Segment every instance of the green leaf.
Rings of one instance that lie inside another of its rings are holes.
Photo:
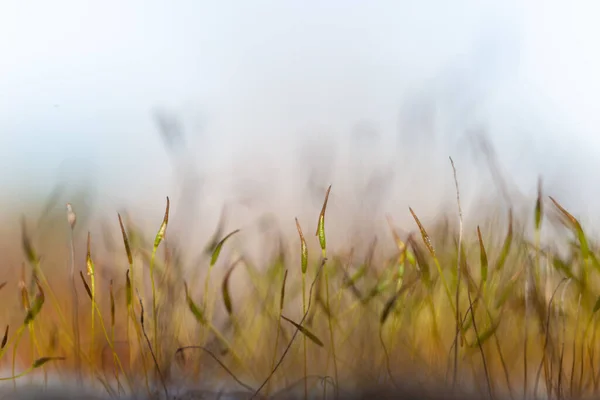
[[[210,255],[213,253],[218,243],[218,241],[222,234],[224,228],[226,215],[226,209],[227,208],[223,207],[218,223],[217,227],[211,238],[208,243],[205,247],[203,251],[205,254]]]
[[[398,272],[396,280],[396,290],[398,290],[402,287],[405,268],[404,262],[399,264],[398,265]]]
[[[325,347],[322,341],[315,335],[306,328],[302,326],[282,315],[280,317],[287,321],[293,325],[304,335],[316,344],[321,347]]]
[[[386,321],[396,302],[401,295],[406,291],[417,283],[419,279],[415,279],[409,283],[404,283],[402,287],[392,296],[388,300],[385,305],[380,318],[380,325],[383,325]]]
[[[187,284],[184,280],[184,283],[186,299],[188,306],[188,307],[194,316],[197,321],[198,322],[202,325],[206,325],[206,320],[203,313],[200,309],[194,302],[192,298],[190,297]]]
[[[121,231],[126,252],[129,264],[132,265],[133,261],[132,254],[128,237],[122,221],[121,215],[119,213],[118,216]],[[131,301],[128,301],[128,304],[131,304]]]
[[[578,220],[574,217],[565,209],[553,198],[551,196],[549,197],[554,204],[559,210],[567,219],[571,225],[577,236],[580,243],[582,255],[584,259],[587,259],[589,255],[589,246],[585,235],[582,227]]]
[[[36,284],[38,288],[39,293],[37,294],[31,307],[27,313],[24,321],[24,325],[27,325],[32,322],[39,313],[45,301],[45,296],[43,290],[36,279]]]
[[[418,218],[410,206],[409,210],[418,226],[419,229],[422,237],[423,241],[432,257],[434,258],[436,257],[434,248],[433,247],[431,240],[428,234]]]
[[[288,274],[288,270],[286,269],[285,271],[281,289],[280,304],[280,312],[282,311],[284,306],[285,292],[286,283]]]
[[[92,276],[95,272],[95,268],[91,255],[91,236],[90,232],[88,232],[87,243],[87,249],[86,260],[87,272],[89,276]]]
[[[479,335],[473,343],[469,344],[469,347],[474,348],[484,344],[487,340],[493,336],[497,330],[500,324],[500,322],[498,319],[491,327],[485,331],[479,334]]]
[[[509,222],[508,231],[499,257],[495,267],[495,271],[500,271],[504,265],[511,248],[513,237],[513,217],[512,208],[509,211]]]
[[[426,287],[430,288],[432,284],[431,275],[431,269],[425,258],[414,239],[409,235],[408,241],[413,251],[415,263],[414,262],[415,267],[417,264],[420,269],[422,280]]]
[[[167,201],[166,208],[164,216],[163,221],[155,238],[154,245],[154,249],[157,249],[162,241],[164,239],[168,223],[169,216],[170,202],[169,197],[166,197]]]
[[[241,230],[237,229],[225,236],[216,246],[211,258],[211,263],[209,265],[214,266],[218,259],[223,246],[226,241],[232,236],[240,231]]]
[[[410,265],[415,266],[416,264],[416,260],[414,252],[410,251],[412,250],[407,249],[406,254],[406,258]]]
[[[229,281],[231,274],[238,263],[239,262],[235,262],[229,269],[226,274],[223,280],[222,287],[222,295],[224,303],[227,312],[231,317],[232,311],[232,305],[231,298],[229,290]]]
[[[554,256],[552,264],[557,270],[562,272],[566,277],[575,281],[578,281],[578,278],[574,276],[574,275],[567,264],[559,258]]]
[[[297,218],[294,220],[296,221],[296,225],[300,239],[301,243],[301,268],[302,274],[305,274],[307,270],[308,262],[308,252],[306,243],[301,227]]]
[[[348,287],[352,285],[356,284],[356,282],[366,274],[367,270],[366,264],[362,264],[355,273],[346,280],[344,284],[345,287]]]
[[[326,209],[331,188],[331,184],[326,191],[325,198],[322,209],[319,216],[318,227],[317,226],[316,236],[318,236],[321,247],[324,257],[326,253],[326,247],[325,224],[325,217]]]
[[[477,226],[477,231],[480,249],[481,276],[482,284],[483,286],[487,282],[488,272],[488,261],[486,252],[482,238],[480,228],[481,227]]]

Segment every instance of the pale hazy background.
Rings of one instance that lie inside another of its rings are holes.
[[[167,194],[174,203],[174,224],[186,229],[194,220],[212,233],[223,204],[228,204],[231,214],[229,227],[244,227],[269,210],[289,232],[294,232],[293,216],[300,216],[307,231],[313,231],[326,185],[333,184],[329,222],[344,233],[368,220],[380,223],[385,212],[409,221],[408,204],[425,218],[434,217],[442,204],[454,206],[453,182],[448,156],[452,155],[457,165],[466,209],[477,192],[501,202],[504,197],[494,184],[484,155],[472,139],[483,131],[492,142],[503,174],[515,185],[510,192],[533,196],[538,175],[543,175],[546,190],[587,221],[600,222],[600,160],[595,156],[600,150],[600,88],[599,5],[594,1],[342,1],[20,1],[2,0],[0,6],[0,200],[5,213],[21,212],[26,200],[45,200],[57,183],[74,190],[82,185],[93,190],[93,203],[73,204],[77,211],[89,206],[114,219],[116,211],[127,207],[134,218],[146,218],[158,228]],[[172,133],[170,151],[160,131],[160,122]]]

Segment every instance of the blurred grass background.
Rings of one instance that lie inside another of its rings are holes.
[[[556,201],[544,194],[542,186],[528,213],[489,207],[477,224],[460,224],[458,209],[421,221],[417,205],[406,212],[413,221],[399,225],[392,218],[354,241],[344,241],[328,231],[339,219],[317,208],[313,217],[287,223],[296,234],[284,234],[284,229],[256,229],[250,236],[259,258],[247,255],[243,232],[227,225],[227,208],[222,212],[210,238],[186,251],[170,235],[168,219],[159,231],[163,211],[157,209],[154,229],[139,228],[134,212],[121,213],[124,236],[117,217],[96,219],[86,206],[86,193],[57,193],[44,204],[23,204],[23,217],[6,217],[1,241],[4,266],[0,275],[3,324],[9,326],[0,361],[10,377],[36,365],[36,371],[66,377],[77,370],[71,322],[70,234],[63,195],[71,198],[78,218],[73,235],[83,377],[102,381],[107,393],[155,393],[171,388],[175,381],[191,385],[219,381],[241,381],[242,390],[259,391],[263,395],[294,386],[307,396],[314,395],[315,385],[324,379],[332,385],[318,386],[331,393],[374,385],[391,389],[411,381],[426,387],[461,387],[492,398],[522,398],[527,395],[576,398],[597,393],[600,378],[597,363],[598,258],[596,244],[575,218]],[[42,290],[44,294],[43,306],[31,315]],[[98,307],[92,321],[92,296]],[[91,238],[88,257],[86,245],[88,230]],[[36,269],[39,287],[32,280]],[[142,303],[145,322],[141,330]]]

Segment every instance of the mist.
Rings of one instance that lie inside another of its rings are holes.
[[[538,177],[542,176],[545,194],[550,194],[589,224],[600,222],[597,182],[600,116],[596,95],[600,90],[600,50],[594,41],[600,34],[595,23],[600,8],[591,1],[565,5],[559,2],[395,1],[179,2],[140,1],[88,3],[71,1],[33,2],[4,1],[0,7],[0,127],[2,206],[17,213],[26,202],[42,201],[59,184],[71,190],[84,188],[92,193],[76,207],[114,218],[117,211],[127,209],[132,218],[158,228],[167,195],[173,203],[175,231],[201,230],[206,235],[213,231],[224,206],[230,228],[265,227],[265,221],[277,222],[286,232],[295,233],[294,217],[299,217],[309,231],[314,229],[327,186],[332,185],[328,219],[332,231],[349,238],[384,225],[388,213],[400,224],[410,222],[409,205],[426,221],[457,207],[449,155],[456,162],[466,216],[482,214],[483,200],[506,208],[515,201],[532,209]]]

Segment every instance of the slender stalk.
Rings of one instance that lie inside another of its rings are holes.
[[[304,385],[304,400],[307,400],[308,396],[308,384],[307,377],[308,373],[307,368],[308,370],[307,361],[307,340],[306,335],[303,335],[303,363]],[[302,309],[303,315],[305,314],[307,309],[306,306],[306,274],[304,271],[302,274],[302,304],[303,308]]]
[[[338,371],[334,336],[331,312],[328,315],[328,322],[330,337],[331,346],[334,366],[335,387],[336,399],[337,397],[337,388],[339,384]],[[329,291],[329,273],[327,268],[325,268],[324,273],[325,277],[326,295],[326,299],[327,309],[330,310]],[[325,251],[323,251],[323,257],[325,260],[326,256]]]
[[[157,298],[155,282],[154,276],[155,266],[155,260],[157,249],[156,245],[152,252],[150,264],[150,275],[152,295],[152,308],[153,312],[152,314],[153,326],[153,330],[154,350],[157,356],[161,355],[159,351],[158,329],[157,306]]]
[[[79,305],[77,289],[76,288],[75,265],[74,229],[76,222],[76,216],[72,209],[71,204],[67,203],[67,216],[70,227],[70,242],[71,258],[70,271],[71,287],[72,309],[72,324],[74,336],[74,349],[75,367],[78,385],[82,387],[81,354],[81,348],[79,326],[78,304]]]
[[[456,309],[455,312],[455,335],[454,358],[453,387],[454,390],[457,382],[458,370],[458,347],[457,343],[461,328],[460,323],[460,311],[459,302],[461,278],[461,263],[463,232],[463,217],[460,199],[460,194],[455,165],[452,158],[450,157],[451,166],[452,166],[456,190],[459,221],[459,236],[458,243],[457,264],[456,268],[457,274],[457,282],[455,298]]]

